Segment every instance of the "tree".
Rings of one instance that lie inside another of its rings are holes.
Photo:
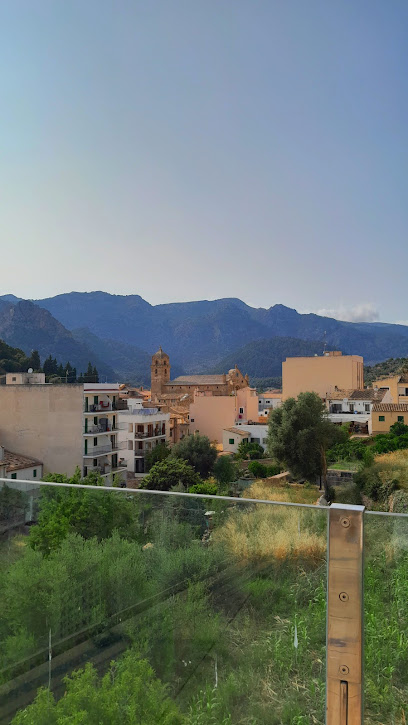
[[[324,482],[325,495],[328,501],[329,495],[327,480],[327,469],[326,450],[344,436],[334,424],[329,421],[324,403],[316,393],[308,392],[299,394],[298,399],[290,398],[285,401],[282,406],[271,411],[269,420],[268,443],[268,451],[271,456],[288,467],[294,477],[303,478],[313,481],[320,476]]]
[[[217,452],[207,436],[203,436],[196,434],[185,437],[172,448],[172,456],[187,461],[202,478],[207,478],[213,470],[215,462],[217,458]]]
[[[255,442],[241,441],[238,447],[237,453],[238,457],[247,460],[249,457],[251,460],[263,458],[264,456],[264,449],[260,444]]]
[[[146,453],[145,458],[145,471],[149,472],[154,465],[159,462],[165,460],[169,456],[171,452],[167,444],[159,444]]]
[[[214,475],[217,481],[221,484],[225,485],[237,479],[238,475],[237,467],[231,459],[230,456],[222,455],[218,457],[214,467]]]
[[[169,456],[168,458],[155,464],[147,475],[143,479],[139,487],[146,489],[167,491],[175,487],[179,487],[186,490],[195,485],[201,483],[201,479],[191,466],[184,460]]]
[[[33,350],[30,357],[28,361],[28,366],[32,368],[35,372],[41,372],[41,363],[39,354],[38,350]]]
[[[18,713],[12,721],[13,725],[45,725],[57,725],[62,722],[80,725],[111,725],[150,725],[155,722],[164,725],[180,725],[185,721],[176,704],[168,695],[167,689],[155,675],[149,663],[131,649],[120,660],[111,662],[109,671],[101,678],[92,664],[88,662],[83,669],[73,672],[71,676],[65,678],[66,691],[63,697],[56,702],[52,693],[44,688],[40,689],[33,704]]]
[[[39,503],[38,523],[30,529],[29,543],[33,549],[41,551],[46,556],[60,545],[69,533],[79,533],[85,540],[94,537],[100,540],[110,537],[115,529],[120,530],[122,536],[131,539],[135,537],[137,523],[135,509],[137,502],[115,494],[80,488],[73,488],[43,487],[40,492]],[[79,468],[71,479],[60,474],[50,474],[43,479],[47,481],[77,483],[103,486],[103,480],[95,474],[90,474],[86,478],[81,480]]]

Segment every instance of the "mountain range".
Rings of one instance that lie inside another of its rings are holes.
[[[36,347],[42,356],[50,354],[64,361],[68,360],[80,370],[90,359],[104,375],[113,380],[120,379],[147,384],[150,376],[150,356],[160,345],[169,354],[173,378],[178,374],[226,370],[236,362],[243,371],[254,377],[267,377],[280,374],[280,363],[286,356],[300,354],[319,354],[324,348],[341,350],[345,354],[361,354],[367,364],[371,365],[391,357],[406,357],[408,353],[408,326],[384,323],[351,323],[311,314],[299,314],[296,310],[277,304],[267,309],[251,307],[239,299],[229,298],[216,300],[152,305],[138,295],[113,295],[100,291],[86,293],[73,292],[33,301],[23,301],[11,294],[0,297],[0,337],[10,344],[19,346],[27,353]]]

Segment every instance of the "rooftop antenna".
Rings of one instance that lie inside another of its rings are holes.
[[[326,337],[327,333],[328,332],[324,331],[323,340],[323,355],[327,354],[326,353],[327,347],[327,341]]]

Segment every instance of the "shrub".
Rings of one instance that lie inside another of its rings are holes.
[[[216,483],[209,481],[205,481],[201,483],[196,484],[190,487],[188,490],[189,493],[192,493],[204,495],[216,495],[218,490]]]
[[[267,475],[267,467],[259,462],[258,460],[254,460],[250,462],[248,466],[248,470],[257,478],[265,478]]]

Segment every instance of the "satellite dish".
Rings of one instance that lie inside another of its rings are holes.
[[[30,367],[28,370],[28,373],[31,374],[33,373],[33,368]]]

